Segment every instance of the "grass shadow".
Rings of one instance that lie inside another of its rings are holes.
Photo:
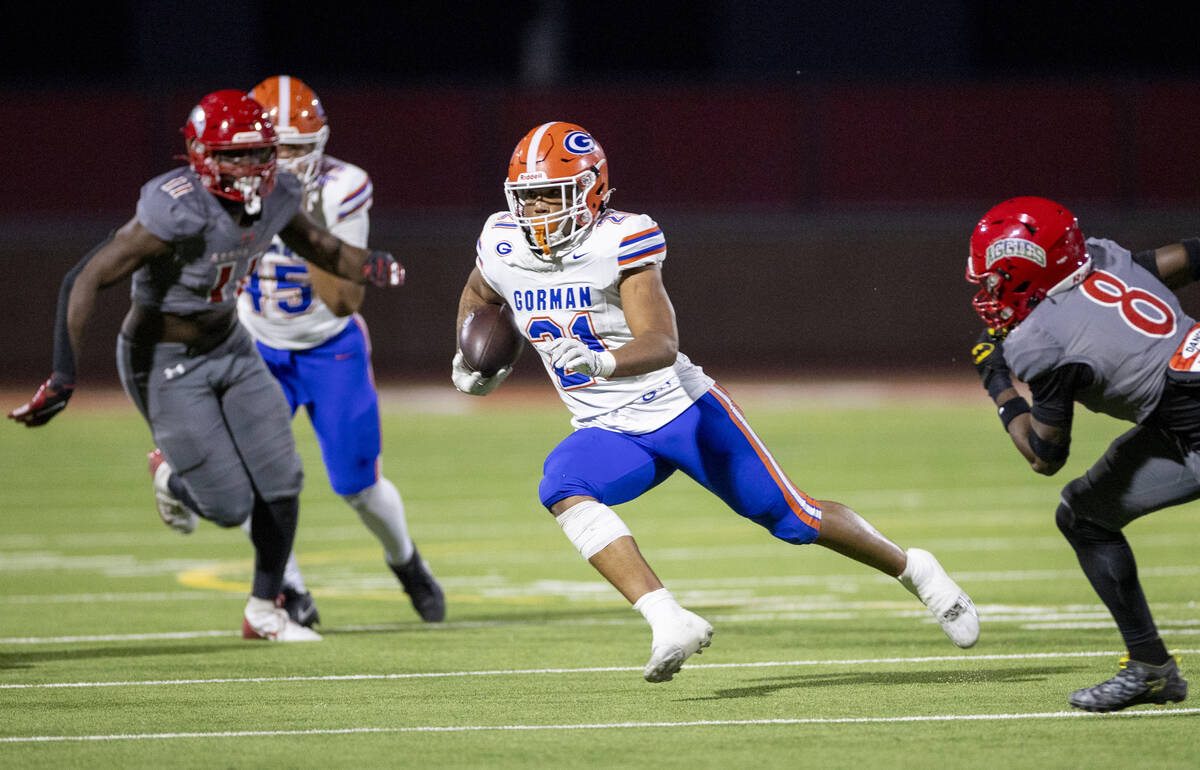
[[[786,690],[806,688],[872,685],[879,686],[946,685],[1040,682],[1052,675],[1074,671],[1078,667],[1066,666],[1051,666],[1036,669],[1018,668],[979,669],[956,671],[937,670],[915,671],[893,671],[809,674],[761,679],[760,684],[717,690],[711,696],[685,699],[697,701],[762,697]]]
[[[0,653],[0,670],[33,668],[36,664],[50,662],[101,659],[137,658],[158,656],[202,655],[217,652],[228,651],[231,646],[227,643],[206,642],[166,645],[138,645],[98,647],[76,646],[67,649],[47,650],[13,653]]]

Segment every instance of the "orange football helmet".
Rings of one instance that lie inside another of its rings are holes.
[[[281,143],[285,145],[312,145],[312,150],[302,155],[279,159],[279,165],[296,175],[308,190],[314,187],[317,180],[325,145],[330,134],[326,116],[321,100],[312,89],[299,79],[286,75],[269,77],[252,88],[249,95],[266,109]]]
[[[612,190],[609,186],[607,161],[603,149],[586,130],[575,124],[555,121],[543,124],[531,130],[517,145],[512,155],[504,188],[510,212],[522,230],[530,247],[538,258],[551,258],[574,249],[588,235],[606,207]],[[562,200],[562,210],[540,215],[527,215],[528,205],[540,197]]]

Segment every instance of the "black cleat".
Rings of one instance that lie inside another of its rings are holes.
[[[410,597],[412,604],[419,615],[425,622],[441,622],[445,616],[445,597],[441,588],[414,546],[414,552],[409,562],[401,566],[389,565],[399,580],[404,590]]]
[[[1091,712],[1111,712],[1142,704],[1162,704],[1184,701],[1187,695],[1187,682],[1180,674],[1176,659],[1172,657],[1166,663],[1159,666],[1153,666],[1126,658],[1120,660],[1121,669],[1116,676],[1109,680],[1093,686],[1075,691],[1068,698],[1070,705]]]
[[[314,600],[310,592],[301,593],[289,587],[284,587],[277,601],[277,605],[285,609],[292,621],[302,626],[310,628],[320,622],[319,614]]]

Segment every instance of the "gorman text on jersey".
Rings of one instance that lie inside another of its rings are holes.
[[[535,311],[586,308],[591,306],[591,296],[592,286],[567,286],[563,287],[517,290],[513,292],[511,303],[514,310]]]

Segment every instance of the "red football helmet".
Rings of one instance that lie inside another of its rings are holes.
[[[209,191],[218,196],[243,203],[247,213],[254,214],[261,210],[261,200],[273,190],[276,165],[277,135],[268,115],[261,105],[239,90],[226,89],[208,94],[192,110],[188,120],[182,130],[185,136],[190,165]]]
[[[568,252],[580,243],[599,219],[612,192],[608,182],[608,168],[604,151],[588,132],[578,125],[556,121],[543,124],[531,130],[517,145],[512,155],[504,188],[510,211],[524,232],[526,240],[536,256],[545,258]],[[562,200],[562,210],[542,215],[526,215],[527,204],[539,198]]]
[[[279,164],[296,175],[308,190],[313,189],[317,180],[321,161],[329,133],[326,115],[320,99],[312,89],[299,79],[285,75],[269,77],[252,88],[247,95],[261,104],[266,110],[282,145],[290,145],[303,154],[279,158]]]
[[[976,226],[972,235],[966,273],[967,280],[982,286],[972,303],[977,313],[990,328],[1007,331],[1019,324],[1042,299],[1079,285],[1091,270],[1091,259],[1086,251],[1083,234],[1074,215],[1065,207],[1045,198],[1028,196],[1014,198],[999,204],[986,213]]]

